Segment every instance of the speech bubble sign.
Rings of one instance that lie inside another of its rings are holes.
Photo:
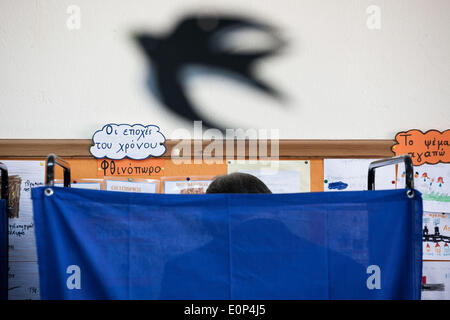
[[[116,160],[127,158],[138,160],[142,160],[151,157],[160,157],[166,152],[166,148],[164,144],[166,140],[165,136],[160,131],[160,127],[153,125],[146,125],[136,124],[132,125],[126,124],[106,124],[102,129],[95,132],[92,138],[93,146],[90,147],[90,151],[93,156],[98,159],[105,158]]]
[[[400,132],[395,135],[396,144],[392,147],[392,151],[397,155],[409,154],[411,157],[414,165],[445,163],[450,163],[450,149],[449,145],[450,141],[450,130],[446,130],[442,132],[435,130],[430,130],[424,133],[416,129],[415,129],[404,132]]]

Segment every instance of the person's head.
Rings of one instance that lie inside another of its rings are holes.
[[[259,179],[253,175],[244,173],[237,172],[226,175],[216,177],[206,190],[206,193],[272,193],[268,187]]]

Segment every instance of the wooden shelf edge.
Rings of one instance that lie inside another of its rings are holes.
[[[310,159],[319,158],[381,158],[395,156],[391,149],[394,144],[394,140],[303,140],[285,139],[279,141],[279,159],[297,159],[306,158]],[[89,151],[93,141],[89,139],[0,139],[0,158],[45,158],[49,153],[54,153],[61,157],[72,158],[93,158]],[[181,140],[166,140],[167,152],[160,158],[170,159],[172,151]],[[192,155],[199,155],[199,141],[190,141]],[[225,148],[227,141],[222,141],[223,151],[225,158],[238,158],[235,151],[233,157],[227,156]],[[202,150],[212,142],[210,141],[201,141]],[[246,149],[246,158],[248,155],[248,145],[256,141],[245,141]],[[237,144],[235,139],[234,144],[235,149]],[[271,147],[269,142],[267,150]]]

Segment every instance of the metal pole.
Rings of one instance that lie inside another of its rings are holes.
[[[64,172],[64,187],[70,187],[71,176],[70,171],[70,165],[66,161],[59,157],[54,154],[49,154],[47,158],[46,165],[46,179],[45,184],[48,186],[54,186],[55,169],[55,165],[58,165],[63,168]]]
[[[375,169],[381,167],[404,162],[405,166],[406,176],[406,182],[407,194],[409,198],[414,198],[414,169],[411,157],[408,155],[404,155],[400,156],[391,158],[378,160],[370,163],[369,167],[368,178],[368,190],[375,190]]]

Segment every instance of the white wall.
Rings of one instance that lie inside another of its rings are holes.
[[[164,109],[146,90],[145,81],[148,71],[145,58],[131,39],[131,33],[137,31],[155,32],[168,30],[185,11],[197,9],[243,13],[279,27],[290,43],[284,54],[261,62],[258,75],[289,96],[289,102],[283,105],[265,95],[218,76],[197,76],[187,84],[192,98],[208,117],[219,117],[231,127],[280,128],[281,138],[304,139],[392,139],[397,131],[408,129],[448,129],[450,121],[450,0],[231,0],[223,1],[201,0],[173,0],[167,1],[141,0],[70,0],[0,0],[0,138],[90,138],[95,130],[108,122],[157,124],[169,138],[172,131],[180,127],[192,128],[192,124],[185,122]],[[71,30],[66,27],[67,7],[73,4],[81,8],[81,30]],[[369,30],[366,25],[368,5],[378,5],[381,10],[381,30]]]

